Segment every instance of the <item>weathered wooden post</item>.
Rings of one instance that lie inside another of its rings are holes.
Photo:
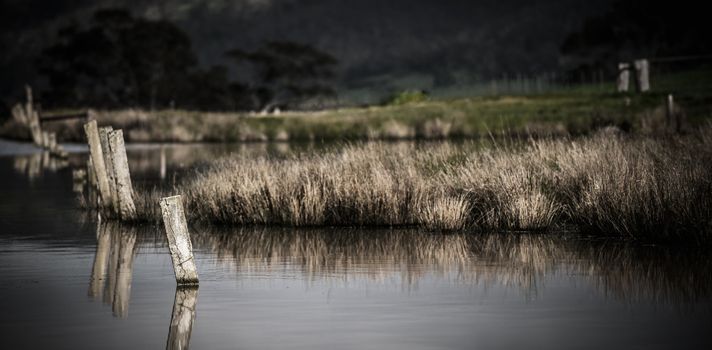
[[[173,263],[176,280],[179,285],[198,285],[198,276],[193,254],[192,246],[182,203],[181,196],[166,197],[160,200],[160,205]]]
[[[190,286],[182,287],[178,286],[176,290],[169,332],[166,349],[188,349],[193,325],[195,319],[197,300],[198,286]]]
[[[638,92],[646,92],[650,90],[649,73],[649,61],[646,59],[639,59],[634,61],[634,66],[636,73],[636,82],[637,82],[636,86]]]
[[[25,112],[25,108],[20,104],[16,104],[13,108],[12,111],[13,119],[18,123],[22,125],[28,126],[29,125],[29,121]]]
[[[118,201],[120,218],[123,220],[130,220],[134,219],[136,215],[136,211],[133,199],[133,192],[127,156],[123,136],[122,129],[108,132],[109,146],[111,153],[112,164],[115,176],[116,186],[116,190]]]
[[[93,120],[83,125],[86,134],[89,146],[91,161],[94,175],[96,178],[99,191],[102,201],[102,206],[110,204],[111,192],[110,190],[108,177],[106,169],[96,120]]]
[[[617,88],[617,92],[626,92],[629,90],[630,78],[630,64],[622,62],[618,64]]]
[[[119,214],[118,198],[116,182],[116,177],[112,159],[111,158],[111,152],[108,135],[113,129],[111,126],[99,127],[98,130],[102,152],[109,184],[110,196],[105,206],[113,208],[115,213]]]
[[[160,167],[159,171],[160,179],[164,180],[166,176],[166,158],[165,147],[161,145],[160,154],[160,159],[159,163]]]
[[[48,134],[48,142],[47,147],[51,153],[52,151],[53,155],[57,150],[57,144],[56,133],[52,132],[51,132],[49,133]]]
[[[26,86],[26,95],[25,114],[25,118],[27,119],[31,134],[34,143],[39,146],[43,146],[43,141],[42,134],[39,122],[39,117],[38,112],[34,108],[33,103],[33,99],[32,90],[30,86]]]
[[[46,131],[42,131],[41,134],[41,143],[38,145],[45,149],[48,149],[49,141],[49,133]]]
[[[668,94],[666,100],[666,126],[668,131],[670,131],[674,130],[675,116],[674,117],[675,112],[674,109],[675,109],[673,96],[672,94]]]

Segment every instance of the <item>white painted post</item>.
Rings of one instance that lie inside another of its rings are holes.
[[[111,193],[106,169],[96,120],[93,120],[83,125],[86,134],[89,146],[91,160],[94,174],[96,177],[100,195],[102,200],[102,206],[105,206],[110,203]]]
[[[105,127],[99,127],[98,130],[102,152],[108,179],[110,193],[110,197],[105,205],[108,207],[113,207],[115,214],[119,213],[117,188],[116,183],[116,177],[115,172],[111,158],[111,152],[108,135],[113,129],[110,125]]]
[[[115,177],[120,217],[123,220],[130,220],[134,219],[136,215],[136,211],[133,199],[133,192],[128,162],[125,147],[122,130],[116,130],[108,133],[109,144]]]
[[[618,65],[617,92],[626,92],[629,90],[630,78],[630,63],[619,63]]]
[[[650,90],[649,73],[649,63],[647,59],[639,59],[634,61],[634,65],[636,73],[636,77],[637,85],[638,92],[646,92]]]
[[[198,285],[198,276],[193,254],[192,246],[182,203],[181,196],[166,197],[160,200],[160,205],[173,263],[176,280],[179,285]]]
[[[198,290],[197,286],[189,286],[185,287],[177,287],[175,295],[173,308],[166,349],[188,349],[196,312],[197,298]]]

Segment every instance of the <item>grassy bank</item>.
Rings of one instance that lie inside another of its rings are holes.
[[[665,113],[663,107],[664,95],[653,93],[645,95],[631,95],[583,93],[571,93],[556,95],[505,97],[480,97],[445,100],[435,100],[387,106],[339,109],[314,112],[284,112],[278,115],[263,115],[244,113],[210,113],[178,110],[148,111],[133,110],[99,111],[95,114],[99,124],[123,129],[128,142],[205,142],[268,141],[373,140],[461,138],[471,138],[491,135],[572,135],[585,134],[602,127],[613,125],[631,131],[655,132],[664,127]],[[690,126],[695,126],[712,115],[711,104],[702,97],[678,97]],[[48,129],[57,132],[59,140],[83,142],[84,136],[80,121],[63,121],[44,124]],[[30,137],[28,133],[12,121],[0,127],[0,136],[12,138]]]
[[[424,148],[376,143],[354,146],[321,154],[307,154],[278,158],[235,157],[216,161],[170,191],[185,195],[189,220],[239,225],[256,224],[299,226],[416,226],[434,230],[541,231],[574,228],[594,234],[619,235],[653,241],[706,240],[712,227],[712,129],[708,127],[692,135],[661,139],[619,136],[609,133],[573,139],[540,140],[481,149],[440,144]],[[140,215],[147,219],[159,219],[156,207],[158,191],[147,191],[138,196]]]

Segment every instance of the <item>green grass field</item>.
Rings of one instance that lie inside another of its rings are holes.
[[[317,141],[473,138],[494,135],[518,136],[572,135],[587,134],[602,127],[616,126],[626,131],[647,133],[665,130],[665,101],[668,91],[673,93],[688,128],[694,128],[705,123],[712,115],[712,71],[698,71],[667,76],[654,81],[653,90],[645,94],[622,94],[605,92],[601,85],[583,85],[538,95],[485,96],[462,98],[444,98],[432,97],[428,100],[411,102],[407,99],[388,105],[303,112],[292,111],[266,115],[232,112],[206,112],[179,110],[146,111],[129,109],[122,110],[96,111],[95,116],[100,124],[123,129],[128,142],[228,142],[251,141]],[[80,121],[65,121],[45,124],[46,129],[57,132],[59,140],[82,142],[84,138]],[[27,138],[29,134],[9,120],[0,129],[0,136],[18,139]]]

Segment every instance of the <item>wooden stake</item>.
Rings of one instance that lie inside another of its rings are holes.
[[[48,134],[48,143],[46,147],[47,147],[49,151],[53,153],[57,150],[57,146],[56,133],[52,132],[51,132],[49,133]]]
[[[119,212],[115,170],[111,158],[111,153],[108,135],[114,129],[110,126],[105,127],[99,127],[98,130],[102,152],[107,174],[109,184],[110,196],[106,204],[107,207],[112,207],[117,215]]]
[[[133,192],[128,162],[125,147],[122,129],[108,132],[109,146],[111,153],[111,157],[116,183],[116,190],[119,207],[119,213],[121,220],[130,220],[134,219],[136,215],[136,211],[133,199]]]
[[[630,63],[618,63],[618,68],[617,91],[619,92],[626,92],[629,90],[630,76]]]
[[[198,285],[198,276],[193,254],[192,246],[182,203],[181,196],[164,197],[160,201],[160,205],[173,263],[176,280],[179,285]]]
[[[646,92],[650,90],[649,73],[649,63],[647,59],[640,59],[634,61],[634,65],[636,73],[636,79],[637,83],[636,85],[638,92]]]
[[[83,125],[87,137],[94,175],[96,178],[99,191],[102,201],[102,207],[110,203],[111,193],[106,169],[96,120],[93,120]]]
[[[40,146],[45,149],[48,149],[49,147],[49,133],[46,131],[42,131],[41,134],[41,141]]]

